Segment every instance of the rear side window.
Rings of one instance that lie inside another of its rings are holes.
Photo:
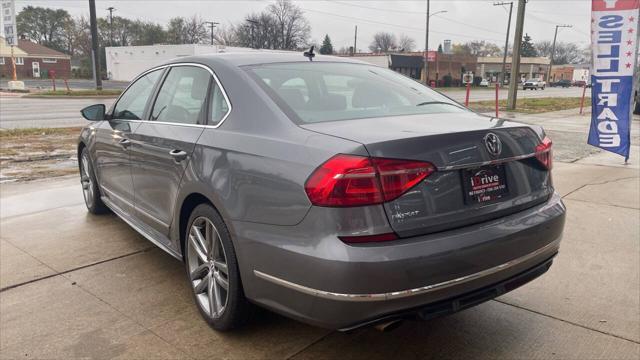
[[[230,110],[229,105],[220,87],[214,82],[212,86],[210,101],[211,113],[208,125],[216,126],[223,120]]]
[[[209,86],[212,77],[208,71],[199,67],[189,66],[177,66],[171,68],[163,83],[156,100],[151,113],[151,120],[166,122],[185,124],[197,124],[201,123],[203,107]]]
[[[148,100],[152,93],[154,87],[163,71],[159,70],[155,70],[141,77],[132,84],[120,98],[114,109],[112,117],[114,119],[137,120],[141,120]]]

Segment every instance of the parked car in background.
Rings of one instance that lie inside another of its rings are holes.
[[[486,79],[482,79],[479,85],[481,87],[488,87],[489,85],[489,81]]]
[[[532,90],[537,90],[539,89],[544,90],[546,86],[546,82],[542,80],[536,79],[529,79],[524,82],[523,86],[523,90],[531,89]]]
[[[478,115],[443,95],[392,70],[341,57],[313,56],[308,53],[235,53],[182,57],[148,70],[135,79],[108,110],[101,104],[83,108],[82,115],[92,122],[82,130],[77,149],[84,200],[90,213],[113,212],[157,246],[183,262],[187,281],[200,314],[214,329],[229,330],[247,322],[255,304],[317,326],[344,330],[373,325],[390,326],[405,318],[428,319],[474,306],[523,285],[548,271],[559,248],[565,220],[565,207],[552,182],[552,143],[541,127]]]
[[[575,80],[577,81],[573,81],[571,85],[577,87],[583,87],[587,85],[587,82],[583,80]]]
[[[566,79],[562,79],[555,82],[550,83],[550,86],[553,87],[558,87],[567,88],[572,86],[572,82],[570,80]]]

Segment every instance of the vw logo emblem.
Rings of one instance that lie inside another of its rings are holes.
[[[500,155],[502,150],[502,145],[501,141],[497,135],[493,133],[487,133],[484,138],[484,140],[485,146],[490,155],[494,156],[495,157]]]

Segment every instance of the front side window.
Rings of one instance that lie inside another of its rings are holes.
[[[177,66],[171,68],[163,83],[156,100],[151,115],[151,120],[185,124],[199,124],[202,118],[201,114],[206,97],[210,81],[212,77],[208,71],[202,68],[193,66]]]
[[[155,70],[141,77],[132,84],[120,98],[114,109],[112,117],[114,119],[137,120],[141,120],[143,116],[146,105],[156,83],[163,71],[159,70]]]
[[[391,70],[373,66],[349,63],[305,62],[303,63],[292,63],[268,64],[249,67],[248,71],[252,76],[280,105],[285,104],[283,108],[297,122],[308,123],[389,116],[395,116],[468,111],[459,104],[423,85]]]

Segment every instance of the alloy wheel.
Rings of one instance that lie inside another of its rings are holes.
[[[188,236],[188,269],[191,282],[198,304],[209,317],[218,318],[222,315],[227,305],[229,286],[229,279],[226,254],[218,231],[212,222],[207,217],[197,217],[192,224]]]
[[[91,175],[90,161],[86,152],[82,154],[81,161],[81,183],[86,204],[90,207],[92,206],[94,200],[93,183]]]

